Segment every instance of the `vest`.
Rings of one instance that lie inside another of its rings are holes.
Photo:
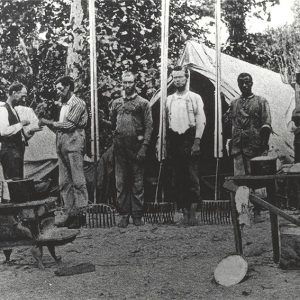
[[[24,144],[22,140],[22,134],[21,129],[19,132],[11,136],[4,136],[0,137],[0,141],[2,145],[1,149],[6,148],[12,147],[16,147],[20,149],[22,149],[24,148]],[[20,122],[19,120],[12,110],[12,108],[6,103],[5,102],[5,106],[8,112],[8,122],[10,126],[13,125],[14,125]]]

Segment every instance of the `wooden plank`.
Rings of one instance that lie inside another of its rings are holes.
[[[238,213],[236,209],[235,197],[235,193],[231,192],[230,194],[231,198],[231,210],[232,222],[233,226],[235,243],[236,253],[240,255],[242,255],[243,254],[242,237],[239,222],[238,217]]]
[[[262,199],[256,195],[252,193],[250,195],[250,200],[262,206],[270,211],[275,214],[287,220],[295,225],[300,226],[300,220],[293,217],[289,215],[275,206]]]
[[[277,214],[275,213],[271,210],[269,210],[270,214],[271,232],[272,237],[273,255],[273,262],[278,263],[280,258],[280,254],[279,233],[279,227]],[[276,208],[277,204],[278,206],[277,199],[275,193],[276,185],[275,187],[275,182],[274,182],[267,186],[267,196],[269,201],[267,202],[272,202]]]
[[[241,181],[239,180],[245,181],[250,180],[248,181],[253,181],[258,180],[256,181],[263,180],[272,180],[283,179],[296,178],[300,178],[300,173],[296,173],[298,174],[284,174],[266,175],[243,175],[229,176],[224,179],[227,180],[233,180],[236,182]]]

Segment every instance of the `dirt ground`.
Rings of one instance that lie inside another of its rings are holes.
[[[243,233],[244,252],[249,265],[248,274],[244,281],[237,285],[225,288],[216,284],[213,279],[213,272],[219,261],[225,256],[234,252],[233,230],[231,225],[203,225],[192,227],[185,227],[178,225],[146,225],[138,228],[132,225],[125,229],[115,227],[107,229],[82,229],[80,234],[74,242],[57,248],[57,253],[63,257],[63,264],[78,264],[84,262],[92,262],[96,267],[96,271],[78,275],[59,277],[54,274],[57,266],[45,248],[43,260],[46,267],[44,271],[37,268],[28,248],[16,248],[11,256],[14,261],[11,265],[0,264],[0,299],[182,299],[300,299],[300,271],[285,271],[280,269],[273,263],[268,214],[265,212],[265,221],[245,229]],[[5,260],[1,252],[0,260]]]

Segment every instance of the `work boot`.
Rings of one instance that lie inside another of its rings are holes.
[[[129,217],[127,216],[122,216],[122,217],[118,224],[118,227],[122,228],[126,228],[128,226],[129,222]]]
[[[133,224],[136,226],[140,226],[144,225],[144,224],[141,217],[133,217]]]
[[[184,208],[183,211],[183,219],[182,224],[184,225],[188,225],[189,223],[189,219],[190,213],[188,209],[186,208]]]
[[[5,259],[4,263],[9,263],[10,262],[10,258],[12,251],[12,249],[5,249],[7,250],[3,250],[3,252],[5,256],[6,259]]]
[[[193,226],[194,226],[198,224],[198,219],[197,221],[196,215],[197,203],[192,203],[191,206],[189,216],[188,225]]]
[[[77,215],[75,216],[69,216],[69,217],[66,223],[65,224],[68,228],[69,229],[79,229],[81,226],[81,216]]]

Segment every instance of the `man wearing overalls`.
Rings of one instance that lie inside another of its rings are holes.
[[[129,217],[132,216],[134,225],[138,226],[142,225],[142,221],[144,197],[144,162],[152,131],[152,118],[151,109],[148,101],[137,94],[135,87],[135,77],[133,73],[129,72],[125,72],[122,77],[124,93],[123,97],[113,101],[110,113],[110,118],[114,132],[114,145],[115,171],[117,195],[117,199],[119,211],[122,217],[118,225],[120,227],[127,227],[129,223]]]

